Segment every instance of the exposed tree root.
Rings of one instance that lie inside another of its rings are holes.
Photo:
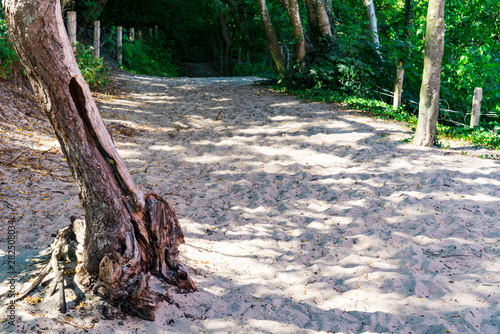
[[[158,236],[149,240],[146,245],[152,253],[164,254],[161,259],[149,254],[153,260],[151,266],[138,275],[127,270],[131,263],[125,263],[119,254],[111,254],[102,259],[99,270],[99,277],[93,277],[77,266],[75,271],[79,282],[96,295],[102,297],[114,308],[118,309],[122,313],[135,315],[148,320],[154,320],[154,312],[159,302],[165,300],[172,303],[167,293],[154,292],[150,289],[149,281],[153,274],[166,284],[174,285],[185,291],[196,291],[197,289],[177,259],[177,239],[183,243],[182,229],[177,231],[178,221],[166,221],[164,214],[171,208],[158,196],[150,195],[148,200],[151,220],[149,222],[150,233],[158,233]],[[60,261],[65,260],[72,263],[71,268],[75,268],[75,263],[81,263],[83,256],[83,248],[85,228],[85,221],[72,217],[72,224],[58,231],[54,241],[51,245],[51,253],[50,260],[27,289],[21,293],[15,300],[23,300],[33,292],[46,278],[50,273],[54,272],[54,284],[47,293],[50,297],[59,289],[59,311],[64,314],[68,311],[64,290],[65,286],[65,266],[60,264]],[[173,246],[171,249],[164,246],[167,241]],[[167,264],[167,268],[162,268],[162,264]],[[175,218],[175,214],[166,216]],[[176,254],[167,254],[171,251]],[[179,231],[179,236],[175,233]]]
[[[16,298],[15,301],[22,300],[37,288],[51,271],[54,271],[56,283],[50,291],[48,296],[52,296],[55,292],[57,288],[59,288],[60,300],[60,310],[63,314],[67,312],[67,306],[64,291],[64,286],[65,288],[63,271],[59,267],[59,261],[64,253],[69,260],[69,245],[70,241],[75,240],[71,232],[73,231],[72,226],[68,226],[58,231],[58,232],[54,241],[51,245],[52,252],[50,261],[42,270],[38,276],[29,287]]]

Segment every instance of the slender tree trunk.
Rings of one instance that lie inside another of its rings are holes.
[[[287,70],[282,55],[280,46],[276,37],[275,33],[265,0],[258,0],[259,9],[261,13],[262,20],[266,36],[268,41],[271,54],[279,76],[281,78],[287,77]]]
[[[174,211],[166,201],[154,193],[145,193],[134,184],[127,168],[119,155],[101,118],[88,86],[81,74],[76,62],[64,28],[59,0],[3,0],[3,6],[12,41],[24,67],[45,114],[49,119],[79,188],[79,196],[84,209],[85,219],[84,258],[78,269],[78,276],[90,275],[99,278],[98,283],[106,288],[109,300],[121,304],[124,311],[133,309],[146,319],[154,319],[154,310],[161,298],[159,294],[151,291],[148,284],[149,278],[154,275],[164,282],[192,291],[197,289],[178,260],[178,244],[184,242],[184,235]]]
[[[229,47],[233,46],[232,45],[232,40],[230,36],[226,17],[224,12],[220,9],[218,9],[218,16],[219,26],[221,38],[225,45]]]
[[[233,3],[232,0],[226,0],[226,2],[231,13],[233,17],[235,23],[238,29],[241,33],[244,38],[251,44],[251,39],[248,33],[248,32],[243,26],[242,18]]]
[[[323,0],[313,0],[315,5],[315,11],[317,15],[318,22],[318,26],[320,31],[323,35],[332,36],[331,26],[330,23],[326,9],[323,3]]]
[[[432,146],[434,142],[437,120],[439,113],[440,80],[441,68],[441,63],[444,50],[444,12],[445,0],[430,0],[428,6],[426,35],[425,38],[425,52],[424,65],[420,95],[419,112],[418,122],[414,142],[415,145],[422,146]]]
[[[313,3],[314,0],[305,0],[306,7],[308,14],[309,24],[311,28],[311,30],[319,30],[318,24],[318,20],[317,15],[314,4]]]
[[[372,43],[373,43],[376,49],[377,54],[381,57],[381,54],[379,50],[378,51],[379,45],[379,41],[378,28],[374,5],[373,0],[364,0],[365,5],[366,9],[366,13],[369,23],[369,27],[372,39]]]
[[[304,58],[306,53],[305,42],[304,34],[300,17],[300,14],[297,0],[288,0],[289,4],[289,12],[296,44],[296,61],[299,66],[299,69],[303,69],[305,65]]]

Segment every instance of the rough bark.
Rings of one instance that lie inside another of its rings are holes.
[[[426,36],[425,37],[425,50],[424,65],[420,95],[418,123],[414,141],[414,144],[420,146],[433,146],[437,120],[439,113],[439,103],[441,64],[444,48],[444,12],[445,0],[430,0],[428,6]]]
[[[281,78],[287,77],[287,70],[283,58],[280,46],[276,37],[275,33],[265,0],[258,0],[259,9],[260,11],[265,33],[268,41],[271,54],[279,76]]]
[[[193,292],[196,288],[178,259],[178,244],[184,242],[184,235],[174,211],[168,203],[153,193],[145,193],[134,184],[127,168],[119,155],[101,118],[88,86],[81,74],[76,62],[64,27],[59,0],[3,0],[3,6],[12,41],[45,114],[49,119],[73,175],[79,187],[79,196],[84,209],[85,219],[84,259],[78,270],[79,276],[90,275],[98,278],[107,289],[110,300],[121,303],[124,309],[133,309],[146,319],[154,319],[154,310],[162,296],[150,291],[148,281],[150,275],[155,275],[165,282]]]

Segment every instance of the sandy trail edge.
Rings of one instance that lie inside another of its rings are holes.
[[[498,212],[500,177],[497,160],[473,158],[456,150],[419,149],[402,142],[411,132],[400,124],[363,117],[329,104],[303,102],[271,92],[263,87],[247,86],[256,78],[193,78],[165,79],[118,73],[114,78],[125,90],[119,95],[99,99],[101,114],[113,131],[115,142],[137,183],[166,197],[176,208],[187,236],[182,255],[201,291],[183,296],[171,290],[177,305],[162,304],[153,323],[130,318],[102,320],[90,300],[72,309],[68,317],[56,313],[53,302],[31,305],[21,302],[16,309],[18,333],[80,333],[85,326],[90,333],[336,333],[497,333],[500,327],[499,286],[500,281]],[[2,193],[24,191],[15,202],[1,210],[2,231],[0,280],[3,291],[8,290],[7,217],[17,217],[17,289],[36,273],[32,269],[43,260],[54,232],[68,224],[70,214],[81,215],[74,184],[60,179],[30,174],[21,167],[3,171]],[[51,143],[48,137],[37,149],[47,150]],[[3,298],[0,312],[4,318],[8,311]],[[14,331],[5,321],[0,331]]]

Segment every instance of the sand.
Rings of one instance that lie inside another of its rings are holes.
[[[32,296],[46,299],[42,303],[20,301],[15,311],[18,333],[100,333],[500,333],[500,238],[499,221],[500,177],[497,153],[452,143],[451,149],[419,148],[407,143],[413,132],[404,124],[380,120],[332,104],[304,102],[251,83],[258,78],[155,78],[117,72],[112,75],[120,90],[113,94],[96,94],[102,115],[112,132],[116,145],[137,183],[165,197],[175,207],[187,238],[181,248],[181,255],[200,291],[184,295],[170,288],[175,304],[161,303],[153,323],[128,316],[103,319],[92,300],[72,304],[67,316],[56,312],[54,298],[39,289]],[[49,132],[41,124],[32,136],[19,137],[12,128],[6,135],[28,154],[40,157],[0,166],[1,267],[0,292],[8,290],[7,232],[10,219],[17,232],[16,291],[23,289],[46,258],[53,234],[68,224],[70,215],[82,216],[75,185]],[[0,317],[6,320],[8,298],[3,297]],[[44,164],[41,172],[29,167],[37,162]],[[5,320],[0,331],[13,331]],[[75,296],[67,289],[68,300]]]

